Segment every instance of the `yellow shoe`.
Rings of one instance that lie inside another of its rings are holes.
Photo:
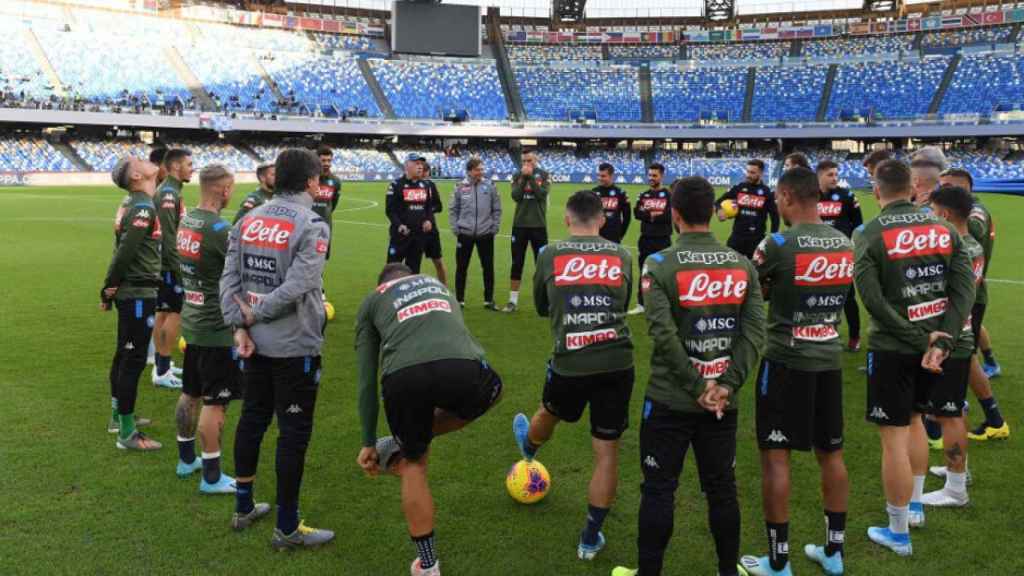
[[[937,439],[929,439],[928,442],[929,446],[932,451],[943,451],[943,441],[941,437]]]
[[[968,437],[970,440],[983,441],[998,439],[1004,440],[1010,438],[1010,429],[1007,422],[1004,421],[1004,424],[998,428],[991,427],[983,424],[973,431],[968,431]]]
[[[612,576],[635,576],[639,571],[635,569],[631,569],[624,567],[619,567],[613,568]]]

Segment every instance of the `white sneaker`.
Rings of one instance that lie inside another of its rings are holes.
[[[923,504],[919,502],[911,502],[909,506],[908,517],[908,526],[912,528],[919,528],[924,527],[926,520]]]
[[[154,386],[159,387],[173,389],[182,389],[182,383],[181,379],[174,375],[173,370],[169,370],[162,375],[158,376],[155,367],[152,371],[152,382]]]
[[[948,471],[946,466],[933,466],[929,468],[929,473],[934,476],[945,479]],[[966,471],[966,484],[969,486],[973,484],[973,480],[972,475],[969,468]]]
[[[969,498],[966,492],[960,494],[944,488],[939,490],[934,491],[923,494],[921,503],[927,506],[942,507],[961,507],[966,506],[969,502]]]
[[[176,366],[173,361],[170,364],[170,370],[173,375],[177,377],[181,377],[183,373],[183,368]]]
[[[638,305],[627,312],[628,315],[639,315],[644,313],[645,309],[643,305]]]
[[[440,576],[441,574],[438,560],[431,568],[425,569],[420,566],[420,560],[417,556],[413,561],[410,567],[410,572],[411,576]]]

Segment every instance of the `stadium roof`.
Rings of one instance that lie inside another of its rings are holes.
[[[604,0],[587,0],[585,12],[587,18],[690,18],[702,16],[704,0],[646,0],[640,1]],[[863,0],[735,0],[737,16],[751,15],[862,9]],[[489,6],[498,6],[504,16],[532,18],[551,18],[551,0],[443,0],[447,4],[455,4]],[[346,8],[389,11],[391,7],[391,0],[286,0],[287,3],[334,8]]]

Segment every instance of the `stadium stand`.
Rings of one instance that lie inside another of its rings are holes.
[[[630,67],[586,68],[564,68],[533,66],[515,66],[515,75],[522,101],[529,119],[566,121],[579,114],[594,114],[599,121],[638,121],[642,118],[637,69]]]
[[[363,36],[357,36],[333,34],[329,33],[313,32],[312,36],[321,50],[330,51],[336,51],[341,50],[358,52],[379,50],[380,48],[374,44],[373,39]]]
[[[746,87],[746,68],[697,68],[668,67],[652,69],[652,100],[655,121],[690,121],[718,119],[736,121],[741,119]]]
[[[967,170],[977,179],[1015,179],[1024,178],[1024,162],[1008,160],[1001,154],[983,151],[969,151],[947,150],[946,153],[951,165],[957,167],[961,167]]]
[[[923,34],[921,44],[925,47],[946,47],[975,44],[1007,42],[1013,26],[986,26],[971,28],[927,32]]]
[[[772,151],[760,150],[731,151],[708,153],[690,151],[656,149],[653,155],[654,161],[665,165],[667,173],[665,181],[669,182],[678,177],[693,175],[702,176],[711,180],[715,184],[721,184],[725,179],[738,180],[744,177],[747,161],[752,158],[760,158],[766,162],[765,175],[773,175],[777,169],[778,163]]]
[[[369,146],[347,146],[343,147],[333,147],[332,171],[342,174],[360,173],[381,174],[397,174],[400,170],[388,154]],[[255,144],[251,147],[264,162],[272,162],[283,148],[279,145],[267,144]]]
[[[356,60],[343,54],[326,55],[313,52],[282,52],[275,55],[274,65],[268,67],[268,72],[288,101],[278,104],[278,110],[301,112],[303,106],[307,111],[322,110],[322,106],[333,106],[339,114],[348,111],[365,111],[366,115],[372,117],[383,116],[358,66]]]
[[[1019,55],[997,54],[967,54],[963,56],[949,85],[939,109],[940,113],[976,113],[985,115],[997,109],[1024,109],[1024,59]]]
[[[254,160],[238,149],[226,142],[194,141],[182,140],[178,141],[165,143],[168,148],[184,148],[191,151],[194,166],[197,171],[206,166],[216,163],[221,163],[236,171],[254,171],[256,162]]]
[[[643,45],[613,45],[609,46],[609,58],[614,59],[647,60],[674,60],[680,58],[680,52],[678,46],[671,44],[645,44]]]
[[[914,39],[914,34],[896,34],[894,35],[860,36],[851,36],[812,40],[805,40],[802,46],[801,56],[812,58],[821,58],[825,57],[836,58],[905,52],[911,51]]]
[[[131,141],[125,140],[75,139],[69,143],[82,159],[95,171],[103,172],[112,170],[118,159],[127,155],[143,158],[147,157],[150,147],[136,140]]]
[[[276,29],[251,27],[241,28],[224,24],[202,22],[191,24],[203,40],[226,47],[239,48],[246,48],[263,52],[302,51],[314,49],[315,45],[306,34],[301,32]],[[238,33],[243,29],[245,33]]]
[[[911,61],[883,61],[867,63],[846,63],[839,65],[826,117],[831,120],[857,116],[866,117],[872,115],[883,118],[909,118],[925,114],[933,96],[949,64],[950,56],[940,56]]]
[[[0,93],[15,95],[22,99],[30,98],[39,100],[49,97],[53,92],[53,87],[35,58],[26,46],[23,37],[26,32],[22,23],[14,19],[0,17],[0,36],[10,41],[0,42]]]
[[[759,67],[757,71],[751,110],[751,121],[813,121],[822,96],[828,69],[827,65],[801,65],[799,66],[781,66]]]
[[[373,73],[392,106],[397,116],[404,118],[438,118],[445,109],[466,109],[471,119],[507,119],[508,112],[495,65],[492,60],[482,64],[473,64],[461,62],[444,62],[370,59],[369,63]]]
[[[476,146],[468,146],[458,145],[443,149],[432,147],[401,147],[394,150],[395,155],[401,161],[407,154],[415,152],[423,155],[431,167],[432,178],[460,179],[465,177],[465,164],[472,156],[483,160],[486,174],[510,175],[518,169],[511,157],[507,148],[498,145]]]
[[[515,63],[542,64],[550,62],[575,61],[602,61],[602,53],[601,46],[593,45],[509,45],[506,47],[509,60]]]
[[[692,43],[688,47],[688,55],[690,59],[711,61],[718,60],[729,60],[733,61],[777,59],[789,53],[792,44],[787,41],[771,41],[766,42],[715,43],[711,44]]]
[[[564,176],[575,175],[586,175],[596,180],[598,166],[604,162],[611,163],[616,169],[616,175],[631,176],[643,176],[646,172],[646,166],[642,156],[638,151],[617,149],[607,150],[581,150],[570,148],[546,148],[539,151],[540,165],[554,175]]]
[[[245,46],[208,39],[179,44],[178,49],[185,61],[220,107],[230,111],[271,112],[276,99],[271,89],[262,77],[252,51]],[[232,66],[224,66],[223,62],[231,62]]]
[[[0,135],[0,173],[5,172],[68,172],[76,170],[75,166],[64,156],[43,139],[38,137]]]

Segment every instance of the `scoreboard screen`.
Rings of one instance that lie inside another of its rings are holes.
[[[391,47],[393,52],[454,56],[479,57],[481,53],[481,10],[479,6],[457,5],[396,1],[392,5],[391,30]]]

